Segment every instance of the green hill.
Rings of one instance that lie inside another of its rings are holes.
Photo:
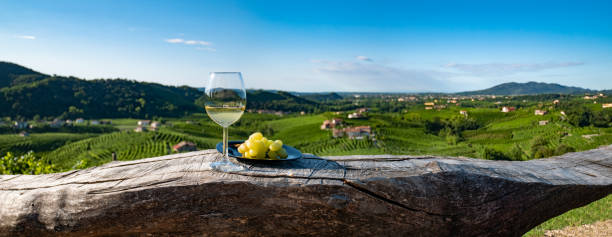
[[[344,98],[338,94],[334,92],[326,93],[297,93],[296,91],[295,95],[309,100],[321,102],[339,100]]]
[[[33,82],[41,79],[47,76],[40,73],[19,65],[13,63],[5,62],[0,61],[0,88],[11,86],[23,83]]]
[[[204,99],[202,89],[183,86],[179,87],[121,79],[107,79],[85,80],[74,77],[48,76],[16,64],[0,61],[0,116],[31,118],[37,116],[41,118],[51,118],[60,117],[73,119],[78,117],[89,118],[150,118],[154,116],[173,117],[180,117],[195,112],[203,112],[202,105]],[[290,112],[315,112],[321,105],[317,102],[296,96],[291,93],[280,91],[248,90],[247,108],[271,110]]]
[[[595,91],[578,87],[566,86],[554,83],[531,82],[523,83],[509,82],[511,83],[503,83],[487,89],[474,91],[471,91],[456,93],[462,95],[522,95],[545,94],[572,94],[591,93]]]
[[[188,113],[203,111],[193,102],[203,94],[195,88],[167,86],[161,84],[140,82],[122,79],[113,79],[85,80],[73,77],[49,76],[12,63],[0,62],[0,86],[3,85],[0,91],[0,116],[32,118],[37,115],[42,118],[47,117],[55,117],[74,118],[78,117],[89,118],[129,117],[138,118],[149,118],[155,116],[179,117]]]

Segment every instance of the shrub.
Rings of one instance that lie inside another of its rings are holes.
[[[0,159],[0,174],[36,174],[51,173],[54,169],[53,165],[45,163],[45,162],[35,156],[34,152],[29,152],[26,154],[18,157],[14,156],[10,152]]]
[[[492,148],[485,147],[482,151],[481,157],[484,159],[491,160],[508,160],[508,161],[512,160],[511,158],[506,155],[502,152],[494,149]]]
[[[571,152],[575,152],[576,150],[575,148],[564,144],[560,144],[556,149],[554,153],[556,154],[554,155],[560,155]]]

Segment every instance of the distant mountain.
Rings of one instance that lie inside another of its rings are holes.
[[[0,61],[0,88],[15,85],[22,83],[34,82],[48,76],[32,70],[28,68],[13,63]]]
[[[522,95],[545,94],[572,94],[591,93],[595,91],[578,87],[574,87],[566,86],[554,83],[531,82],[523,83],[509,82],[511,83],[503,83],[487,89],[474,91],[461,92],[456,94],[463,95]]]

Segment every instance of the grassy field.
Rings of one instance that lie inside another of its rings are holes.
[[[528,237],[543,236],[546,230],[550,230],[561,229],[567,226],[576,226],[593,223],[597,221],[612,219],[612,195],[608,195],[607,197],[591,203],[583,207],[571,210],[561,215],[551,219],[539,225],[524,235]]]

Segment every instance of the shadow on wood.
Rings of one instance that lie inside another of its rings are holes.
[[[211,170],[210,163],[219,159],[220,155],[214,150],[201,151],[126,162],[112,162],[99,167],[47,175],[0,175],[0,235],[125,235],[145,233],[179,235],[207,234],[212,235],[349,235],[362,236],[381,235],[404,236],[408,235],[429,236],[518,236],[544,221],[566,211],[589,203],[612,193],[612,145],[588,151],[572,153],[557,157],[522,162],[494,161],[452,157],[376,156],[356,156],[319,158],[311,156],[292,162],[266,163],[243,163],[249,170],[235,173],[223,173]]]

